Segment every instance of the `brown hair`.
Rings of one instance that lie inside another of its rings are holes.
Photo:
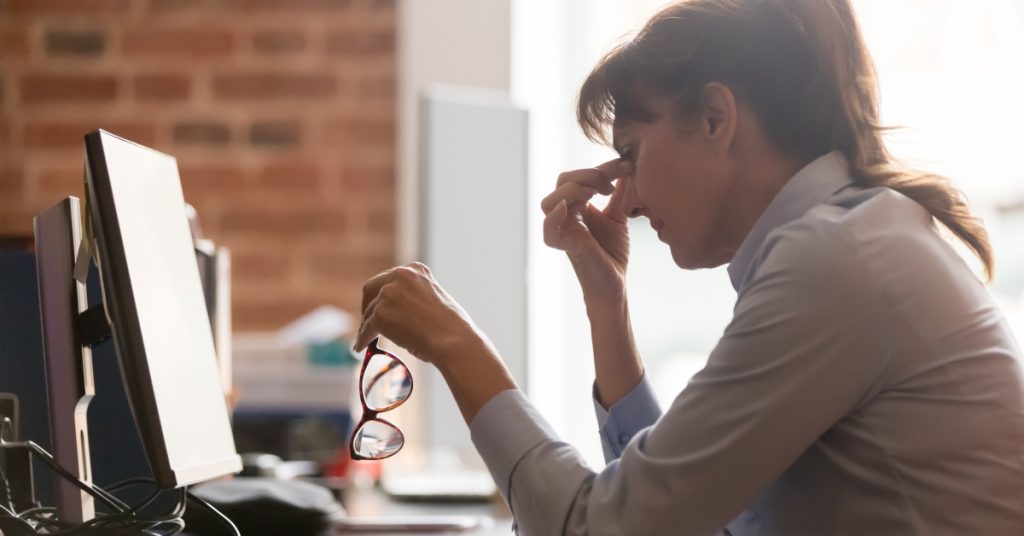
[[[632,40],[613,49],[596,66],[581,87],[577,107],[577,119],[588,139],[609,144],[608,127],[615,123],[654,120],[652,112],[643,105],[644,96],[652,94],[672,99],[681,117],[689,117],[699,110],[701,88],[710,81],[728,85],[739,98],[745,99],[760,120],[766,135],[781,152],[809,160],[837,149],[845,155],[856,182],[867,187],[885,186],[904,194],[926,208],[938,220],[976,253],[990,280],[993,273],[993,255],[986,231],[979,219],[973,216],[962,193],[945,177],[899,166],[889,154],[882,136],[885,129],[879,123],[877,78],[849,0],[693,0],[674,3],[656,14]]]

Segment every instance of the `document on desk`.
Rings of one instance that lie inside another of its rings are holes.
[[[337,521],[335,527],[336,533],[432,533],[455,532],[466,531],[489,526],[494,522],[489,518],[470,516],[391,516],[375,518],[342,518]]]

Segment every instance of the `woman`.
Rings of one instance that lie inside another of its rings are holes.
[[[543,204],[546,244],[566,252],[581,284],[591,325],[596,369],[595,397],[608,466],[595,474],[571,446],[561,443],[513,383],[492,345],[421,264],[395,268],[367,282],[357,348],[381,333],[439,368],[455,396],[480,452],[525,534],[987,534],[1024,534],[1024,394],[1019,367],[1020,349],[983,286],[939,235],[937,221],[970,247],[990,273],[993,258],[985,231],[947,179],[895,166],[881,139],[874,72],[848,0],[697,0],[670,5],[650,20],[634,40],[610,52],[585,80],[578,103],[578,121],[591,139],[610,140],[622,157],[594,168],[565,172]],[[647,217],[682,269],[725,265],[738,295],[733,318],[704,367],[663,414],[655,401],[632,337],[624,282],[628,256],[627,217]],[[612,195],[603,212],[588,204],[593,195]]]

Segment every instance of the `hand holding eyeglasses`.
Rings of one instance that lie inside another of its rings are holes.
[[[469,422],[480,408],[497,393],[516,386],[493,346],[458,303],[437,283],[428,267],[419,262],[386,270],[372,278],[364,285],[361,323],[357,333],[354,346],[357,350],[368,347],[378,335],[385,337],[417,358],[435,365],[445,378],[465,418]]]
[[[366,348],[371,340],[381,334],[419,359],[441,366],[436,360],[442,359],[449,342],[456,338],[476,335],[476,328],[464,310],[435,280],[429,268],[420,262],[390,269],[370,279],[363,287],[362,321],[355,340],[355,349]]]

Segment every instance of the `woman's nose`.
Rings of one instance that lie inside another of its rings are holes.
[[[623,195],[623,213],[630,218],[635,218],[647,215],[646,207],[641,201],[637,193],[635,178],[629,177],[620,179],[624,188]]]

